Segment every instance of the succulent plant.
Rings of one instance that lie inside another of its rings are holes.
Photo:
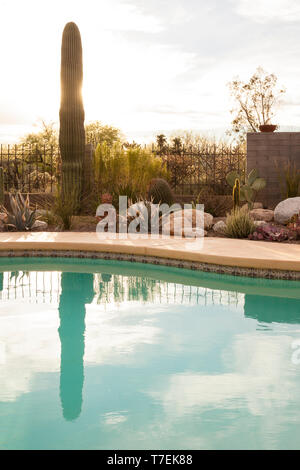
[[[6,214],[6,218],[4,221],[4,223],[8,229],[19,231],[28,231],[32,229],[35,222],[37,218],[36,215],[36,210],[32,211],[30,208],[29,198],[28,194],[25,200],[20,192],[15,195],[9,194],[11,210],[11,212],[2,206],[2,211]]]
[[[287,240],[291,238],[291,234],[287,228],[269,224],[264,224],[259,226],[258,226],[253,233],[249,235],[249,239],[253,240],[257,240],[274,241],[279,242]]]
[[[150,185],[148,193],[148,197],[153,203],[154,204],[161,204],[165,203],[170,206],[174,203],[174,198],[173,193],[167,181],[162,178],[154,178],[150,183]]]
[[[129,217],[132,216],[138,215],[140,220],[140,231],[143,233],[151,233],[152,228],[157,228],[157,234],[159,231],[159,216],[160,214],[159,205],[154,203],[153,200],[147,201],[149,200],[141,200],[129,206],[128,213]]]
[[[80,202],[83,185],[83,168],[85,152],[85,141],[84,112],[81,89],[83,76],[82,55],[82,47],[79,29],[75,23],[71,22],[66,24],[63,32],[61,52],[61,101],[59,114],[60,118],[59,143],[62,163],[62,193],[63,199],[68,199],[76,192],[77,203]]]
[[[266,185],[266,180],[259,177],[257,169],[252,169],[248,175],[245,175],[244,182],[242,181],[243,179],[237,171],[233,171],[227,174],[226,179],[228,184],[233,188],[237,179],[240,181],[240,201],[247,201],[249,209],[251,209],[255,200],[257,192],[263,189]]]

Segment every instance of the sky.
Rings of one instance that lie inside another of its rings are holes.
[[[185,129],[217,135],[230,128],[232,103],[227,83],[237,76],[247,81],[260,65],[269,73],[276,73],[279,85],[286,86],[287,90],[274,122],[289,130],[300,127],[300,0],[58,0],[0,0],[0,31],[1,63],[0,86],[0,143],[12,143],[25,133],[39,130],[41,120],[58,122],[60,95],[60,52],[62,32],[66,23],[73,20],[78,26],[82,36],[84,76],[83,92],[86,122],[97,120],[120,128],[129,140],[145,142],[160,132],[168,134]]]

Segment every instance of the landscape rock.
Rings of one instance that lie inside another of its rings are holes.
[[[262,202],[254,202],[253,204],[253,208],[251,209],[262,209],[263,207],[263,206]],[[241,208],[242,209],[248,209],[248,204],[246,203],[247,204],[243,204]]]
[[[250,211],[250,213],[251,217],[256,221],[261,221],[270,222],[273,220],[274,216],[274,212],[273,210],[265,209],[254,209]]]
[[[253,207],[253,209],[261,209],[263,208],[263,204],[260,202],[254,202]],[[248,209],[248,204],[246,203],[240,208],[244,209]]]
[[[32,230],[37,231],[42,231],[47,230],[48,226],[47,222],[39,220],[36,220],[33,225],[32,228]]]
[[[300,197],[296,197],[292,198],[289,198],[282,201],[275,207],[274,214],[274,219],[276,223],[283,224],[287,224],[292,217],[300,212]]]
[[[187,209],[185,210],[179,210],[170,214],[163,215],[160,219],[160,224],[162,228],[165,233],[170,233],[170,235],[190,237],[201,236],[207,235],[206,229],[210,228],[213,222],[213,215],[199,211],[195,209]],[[184,231],[184,221],[187,225]]]
[[[213,220],[213,224],[215,224],[220,221],[226,222],[227,217],[214,217]]]
[[[254,220],[254,224],[256,227],[266,224],[267,222],[263,220]]]
[[[211,214],[204,212],[204,229],[206,229],[206,230],[210,228],[213,224],[213,216]]]
[[[226,225],[224,221],[221,220],[219,221],[213,225],[213,231],[217,233],[224,233],[225,229],[226,229]]]

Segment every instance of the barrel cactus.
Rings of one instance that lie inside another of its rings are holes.
[[[167,181],[161,178],[156,178],[151,181],[148,194],[148,198],[155,204],[160,204],[165,203],[169,205],[169,206],[173,204],[174,200],[173,192],[172,191]]]
[[[80,32],[76,24],[72,22],[66,24],[63,32],[61,52],[61,97],[60,110],[59,114],[60,118],[59,143],[61,156],[61,165],[62,177],[61,186],[63,199],[68,199],[72,198],[74,201],[74,206],[79,207],[82,194],[83,180],[83,169],[85,150],[84,107],[83,109],[82,90],[83,71],[82,60],[82,48]]]

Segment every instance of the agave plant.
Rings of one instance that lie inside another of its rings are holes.
[[[8,211],[3,205],[1,210],[6,214],[6,218],[4,222],[8,229],[19,231],[27,231],[31,230],[36,220],[36,210],[32,211],[30,208],[29,198],[28,194],[25,200],[20,192],[15,195],[9,193],[11,211]]]
[[[266,185],[266,180],[258,176],[258,172],[257,169],[252,169],[248,175],[245,175],[244,181],[243,183],[242,178],[237,171],[233,171],[227,174],[226,179],[228,184],[233,188],[237,180],[241,181],[240,182],[240,201],[247,201],[249,209],[252,209],[256,196],[257,192],[263,189]]]
[[[141,200],[133,204],[132,205],[132,201],[129,201],[128,216],[135,218],[137,214],[139,218],[140,224],[140,231],[143,233],[151,233],[151,229],[155,229],[159,230],[159,214],[160,216],[159,204],[154,204],[153,199],[149,200]]]

